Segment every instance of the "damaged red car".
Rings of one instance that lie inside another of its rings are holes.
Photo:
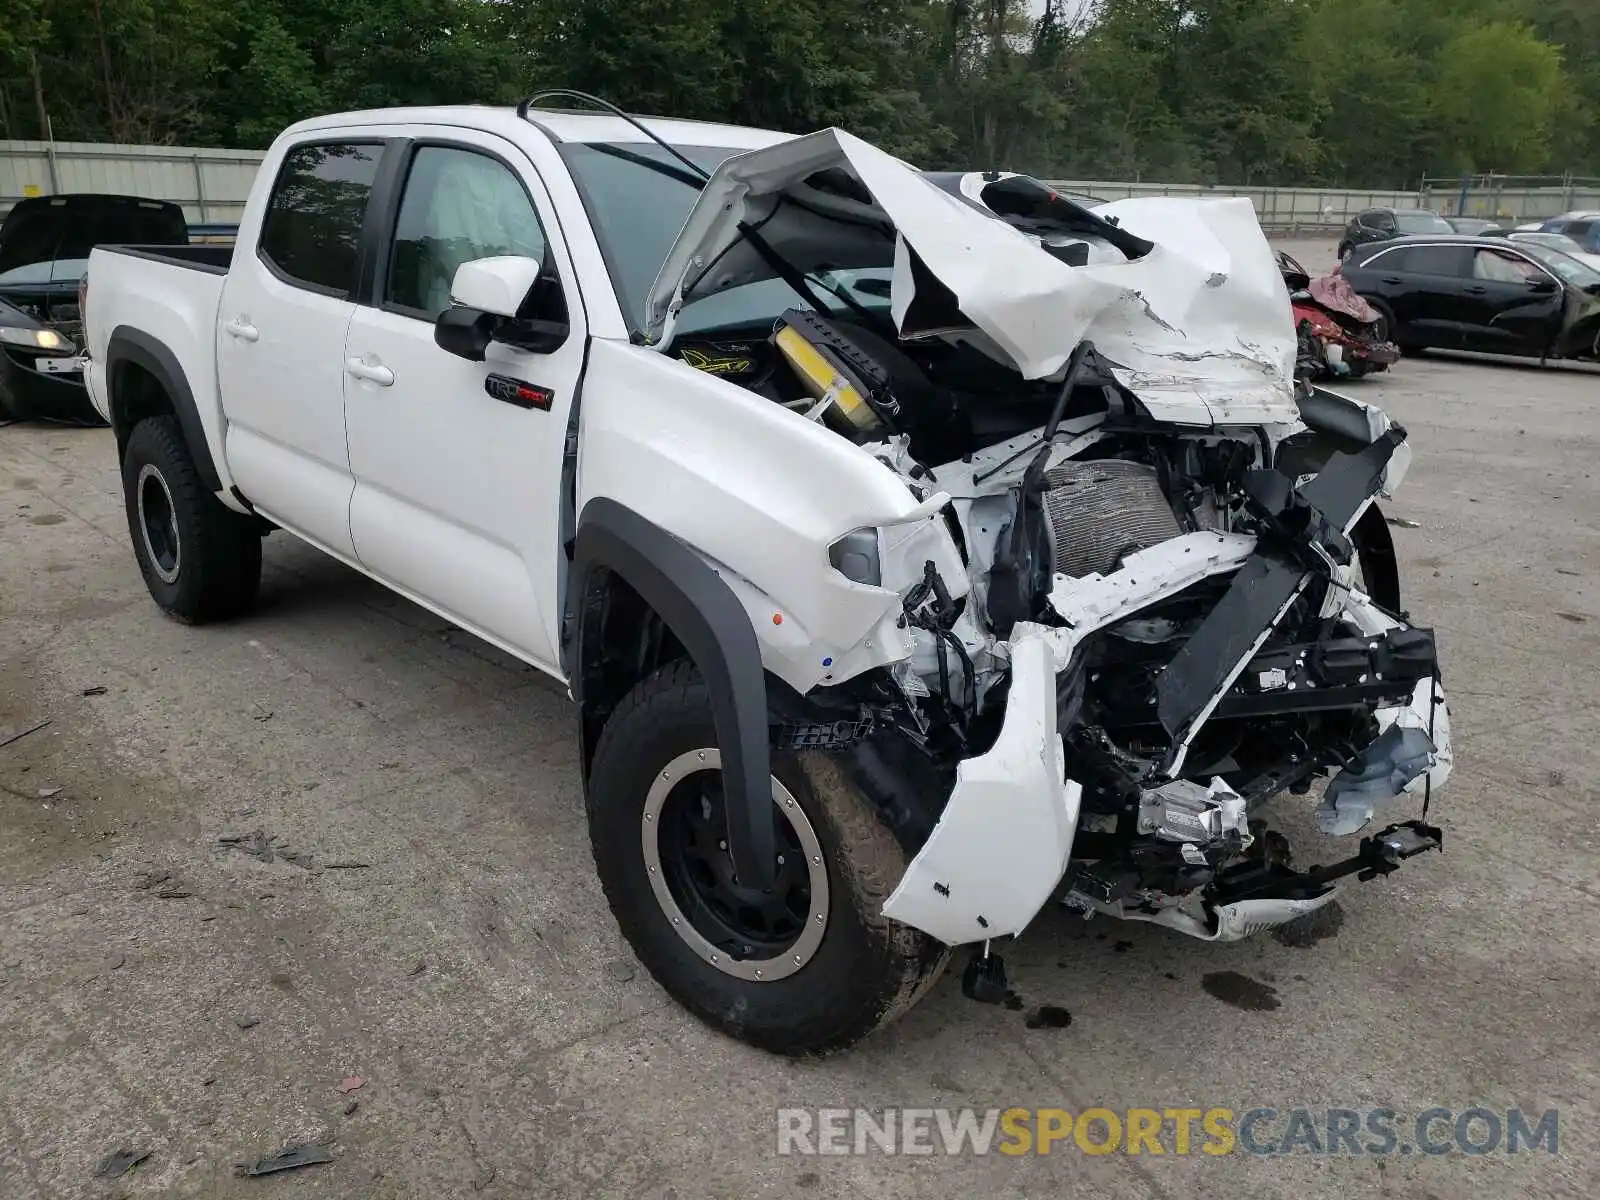
[[[1302,378],[1357,377],[1385,370],[1402,357],[1398,346],[1390,341],[1383,315],[1360,296],[1339,271],[1313,279],[1301,264],[1286,252],[1278,253],[1279,267],[1289,292],[1299,343],[1296,374]]]

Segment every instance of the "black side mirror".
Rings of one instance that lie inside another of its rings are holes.
[[[1540,294],[1551,294],[1559,290],[1559,285],[1553,280],[1546,277],[1537,277],[1529,280],[1528,286],[1530,291]]]
[[[434,339],[437,345],[449,353],[473,362],[484,362],[486,349],[493,339],[495,323],[503,319],[476,309],[453,305],[441,312],[436,320]]]
[[[442,312],[435,322],[434,340],[441,349],[472,362],[484,362],[489,343],[499,342],[530,353],[547,354],[559,348],[570,334],[570,324],[564,320],[547,320],[519,317],[504,317],[459,305],[454,305]]]

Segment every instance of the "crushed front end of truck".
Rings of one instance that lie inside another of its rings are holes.
[[[1086,914],[1149,922],[1204,940],[1231,941],[1289,922],[1330,904],[1342,879],[1375,879],[1443,841],[1428,806],[1452,767],[1450,728],[1433,632],[1402,611],[1393,547],[1377,503],[1400,486],[1412,459],[1406,431],[1373,406],[1295,382],[1296,339],[1282,276],[1248,202],[1123,201],[1090,212],[1023,176],[920,174],[845,134],[831,131],[730,161],[712,179],[656,285],[651,312],[657,344],[691,365],[714,358],[718,343],[671,335],[680,312],[699,298],[764,277],[781,246],[796,287],[840,298],[784,311],[768,341],[773,369],[745,387],[840,435],[905,484],[905,511],[864,528],[831,530],[824,584],[857,602],[850,622],[809,614],[807,627],[769,623],[784,597],[759,593],[728,558],[718,568],[747,602],[771,674],[773,747],[829,756],[895,835],[911,860],[881,913],[950,947],[1016,936],[1055,902]],[[1348,853],[1329,865],[1303,868],[1262,807],[1281,794],[1312,795],[1322,832],[1352,839]],[[968,992],[997,996],[982,957]]]

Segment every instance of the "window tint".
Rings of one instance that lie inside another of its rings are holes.
[[[542,228],[523,184],[504,164],[489,156],[455,148],[424,146],[417,151],[409,171],[397,222],[384,300],[388,304],[433,318],[450,306],[450,291],[456,270],[462,263],[485,257],[512,255],[544,260],[546,244]]]
[[[381,144],[325,144],[296,147],[287,154],[269,201],[260,240],[260,254],[293,281],[346,297],[354,292],[359,278],[360,238],[367,203],[382,154]]]
[[[1594,223],[1587,221],[1576,221],[1569,224],[1563,232],[1568,236],[1581,241],[1594,229]]]
[[[1455,276],[1461,274],[1465,255],[1460,248],[1448,246],[1432,246],[1423,245],[1408,247],[1384,256],[1372,263],[1373,269],[1402,271],[1413,274]]]
[[[1396,221],[1399,231],[1408,234],[1432,233],[1449,234],[1454,232],[1448,221],[1431,212],[1405,212],[1397,215]]]
[[[1473,273],[1477,279],[1506,283],[1524,283],[1532,279],[1541,277],[1543,273],[1532,263],[1522,257],[1497,250],[1478,250],[1474,256]]]

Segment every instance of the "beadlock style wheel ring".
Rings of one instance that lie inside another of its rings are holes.
[[[725,822],[721,821],[720,752],[713,747],[681,753],[655,775],[646,797],[641,819],[641,846],[651,889],[674,931],[703,960],[728,976],[751,982],[774,982],[800,971],[821,946],[829,915],[829,885],[822,847],[803,809],[780,780],[772,779],[773,801],[778,810],[778,875],[773,889],[758,893],[739,884],[726,851]]]
[[[155,465],[146,464],[141,467],[136,484],[137,513],[147,558],[152,569],[163,582],[171,584],[177,580],[181,566],[181,543],[173,499],[166,481]]]

